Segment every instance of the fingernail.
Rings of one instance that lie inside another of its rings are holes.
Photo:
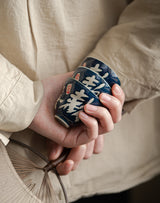
[[[69,169],[70,171],[74,165],[74,161],[72,160],[67,160],[66,166],[65,167]]]
[[[93,105],[87,104],[85,110],[88,112],[95,112],[97,110],[97,106]]]
[[[79,114],[82,119],[87,119],[88,117],[87,113],[86,115],[82,110]]]
[[[103,100],[105,102],[107,102],[111,101],[111,97],[107,94],[102,93],[100,97],[100,100],[103,104]]]
[[[114,90],[113,88],[113,93],[117,95],[120,95],[121,94],[121,90],[119,85],[115,85]]]
[[[81,148],[81,150],[85,151],[86,149],[86,144],[84,144],[80,146]]]
[[[65,165],[66,174],[67,174],[73,169],[74,165],[74,164],[73,160],[68,160],[66,166]]]

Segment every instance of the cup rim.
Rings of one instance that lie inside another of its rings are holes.
[[[88,70],[96,74],[97,76],[98,74],[98,77],[102,79],[105,84],[109,86],[107,87],[110,87],[111,88],[107,81],[105,81],[105,80],[100,74],[93,70],[87,67],[83,66],[79,66],[77,69],[78,71],[79,68],[83,68]]]
[[[89,56],[85,58],[82,62],[83,64],[85,60],[86,62],[86,60],[91,58],[92,59],[97,61],[110,68],[111,69],[109,65],[106,64],[102,61],[98,59],[91,56]]]
[[[85,84],[83,84],[79,81],[71,77],[66,80],[66,84],[68,83],[69,85],[70,81],[72,84],[73,80],[76,84],[81,85],[79,86],[86,90],[90,93],[89,99],[94,98],[95,103],[96,102],[99,102],[100,104],[100,101],[98,97],[89,89],[85,86],[83,85]],[[57,120],[64,126],[67,128],[69,128],[72,124],[70,126],[70,122],[66,121],[68,120],[65,115],[63,120],[60,115],[54,114],[56,115],[54,115]]]
[[[66,84],[69,80],[73,79],[71,80],[75,81],[80,84],[86,89],[89,90],[90,93],[94,95],[98,100],[100,98],[93,92],[82,83],[74,78],[70,77],[69,79],[68,77],[68,81],[67,79]]]
[[[112,72],[116,75],[116,77],[118,80],[118,82],[115,82],[116,84],[121,85],[121,82],[118,76],[116,71],[111,68],[110,65],[108,65],[102,61],[98,59],[91,56],[86,57],[83,61],[82,60],[80,67],[81,65],[82,67],[86,60],[87,63],[87,59],[91,59],[100,63],[104,66],[108,67],[111,71]],[[86,66],[84,66],[84,67],[85,67]],[[112,87],[112,86],[111,85],[111,87]]]
[[[62,126],[63,125],[67,128],[71,127],[70,126],[67,122],[58,115],[55,114],[54,116],[61,124],[62,122]]]

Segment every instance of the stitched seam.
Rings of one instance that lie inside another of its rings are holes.
[[[11,88],[8,94],[5,99],[1,102],[0,107],[4,104],[2,103],[6,103],[5,102],[10,95],[11,93],[12,92],[19,81],[22,75],[22,72],[19,77],[16,81],[15,83]]]

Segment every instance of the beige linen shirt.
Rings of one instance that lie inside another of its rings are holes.
[[[42,149],[42,145],[43,138],[35,133],[28,130],[27,128],[32,121],[39,107],[43,94],[43,89],[41,80],[49,76],[67,72],[75,69],[85,57],[91,56],[101,60],[113,69],[119,77],[126,96],[125,110],[131,113],[124,116],[121,122],[117,124],[113,132],[106,135],[105,144],[103,153],[88,160],[83,161],[78,169],[67,176],[62,178],[66,186],[70,201],[74,200],[82,196],[100,193],[107,193],[118,192],[130,188],[151,178],[160,172],[160,121],[159,117],[160,109],[160,53],[159,49],[160,45],[160,0],[136,0],[128,5],[125,0],[86,0],[76,1],[70,0],[66,1],[60,0],[0,0],[0,7],[0,125],[0,138],[2,142],[0,146],[0,155],[2,163],[0,167],[0,198],[1,202],[16,202],[20,199],[21,193],[13,194],[17,191],[23,191],[25,198],[25,202],[41,202],[26,187],[17,174],[12,164],[4,146],[8,143],[11,135],[18,139],[30,144],[34,146],[34,139],[39,142],[38,149]],[[63,196],[60,188],[55,186],[56,193],[59,199],[63,202]],[[134,108],[139,103],[141,103],[138,107]]]

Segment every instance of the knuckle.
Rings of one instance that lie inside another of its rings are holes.
[[[98,123],[96,119],[93,119],[92,124],[92,132],[90,136],[90,141],[95,140],[98,136]]]
[[[120,110],[114,118],[113,117],[113,122],[116,123],[120,122],[122,118],[122,114]]]
[[[98,131],[94,133],[92,137],[92,140],[95,140],[98,136]]]
[[[101,119],[108,117],[107,118],[109,117],[109,113],[107,109],[103,107],[101,107],[99,113]]]
[[[110,113],[107,108],[101,107],[100,107],[98,111],[99,116],[98,117],[101,123],[103,130],[104,133],[113,130],[114,127],[112,118]],[[117,106],[121,104],[120,103],[117,99],[118,103],[117,101]],[[98,125],[98,123],[96,122],[92,125]],[[98,134],[96,134],[94,138],[97,138]]]
[[[103,130],[104,132],[108,132],[108,124],[106,122],[103,128]]]
[[[91,125],[94,125],[92,126],[97,127],[97,120],[95,119],[93,119]]]
[[[113,130],[114,128],[114,124],[112,120],[111,122],[104,123],[106,124],[103,126],[103,133],[107,133]]]
[[[107,131],[110,132],[113,130],[114,130],[114,125],[112,121],[109,126],[108,124],[108,128]]]
[[[116,99],[115,100],[114,105],[116,109],[121,109],[122,107],[120,100]]]
[[[97,139],[98,135],[98,129],[97,129],[95,130],[94,130],[91,132],[90,133],[88,140],[89,142]]]
[[[103,128],[105,132],[111,131],[109,129],[112,127],[113,123],[112,118],[110,113],[106,110],[105,118],[105,122],[103,124]]]

